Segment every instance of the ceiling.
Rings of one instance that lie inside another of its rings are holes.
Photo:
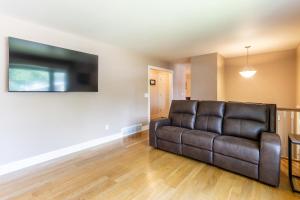
[[[168,0],[28,0],[24,1],[12,0],[0,0],[0,13],[33,22],[65,31],[70,32],[115,45],[167,60],[171,60],[214,52],[218,52],[226,57],[236,56],[245,54],[244,45],[252,45],[251,53],[258,53],[295,48],[300,42],[300,0],[294,0]]]

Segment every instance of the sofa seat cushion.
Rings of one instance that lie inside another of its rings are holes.
[[[255,164],[259,164],[259,145],[257,141],[231,136],[219,136],[215,138],[214,143],[214,147],[213,145],[214,152],[227,156],[229,156],[235,158]]]
[[[163,126],[157,130],[156,134],[159,139],[162,139],[171,142],[180,144],[181,142],[181,136],[184,131],[188,131],[190,129],[187,129],[179,127],[173,126]]]
[[[259,167],[259,165],[255,164],[249,162],[223,155],[218,153],[214,153],[213,156],[213,163],[214,165],[227,170],[255,179],[258,179]]]
[[[212,151],[213,145],[213,141],[215,137],[219,135],[219,134],[214,133],[205,131],[197,130],[191,130],[183,132],[182,137],[182,143],[188,145],[195,147]]]

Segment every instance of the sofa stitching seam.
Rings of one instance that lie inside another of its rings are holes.
[[[213,153],[220,154],[220,155],[229,157],[234,159],[239,160],[252,164],[259,166],[259,164],[257,163],[247,161],[243,159],[238,158],[231,156],[227,155],[217,152],[214,151]]]

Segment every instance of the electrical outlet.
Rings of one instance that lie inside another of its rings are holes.
[[[105,130],[109,130],[109,125],[107,123],[105,126]]]

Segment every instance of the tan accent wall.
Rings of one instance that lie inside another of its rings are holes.
[[[288,50],[286,51],[282,51],[255,55],[251,55],[249,59],[250,64],[257,70],[256,75],[250,79],[246,79],[240,76],[239,72],[245,64],[245,56],[225,59],[225,86],[226,100],[229,101],[256,102],[275,103],[280,107],[284,107],[295,108],[296,104],[296,50]]]
[[[297,103],[296,101],[297,105],[296,105],[299,109],[300,107],[300,43],[297,49],[297,87],[296,85],[297,93],[296,91],[297,97]]]
[[[297,94],[296,101],[296,107],[299,108],[300,108],[300,44],[299,44],[296,50],[297,54],[297,59],[296,57],[297,63],[297,70],[296,68],[297,73],[296,82],[297,82],[296,89],[296,96]],[[297,134],[300,134],[300,113],[298,113],[300,112],[296,113],[296,118],[297,126],[296,124],[297,130],[296,128]]]

